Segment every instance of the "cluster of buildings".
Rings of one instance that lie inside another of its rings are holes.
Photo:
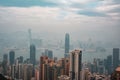
[[[22,56],[15,58],[15,53],[14,51],[10,51],[9,54],[9,61],[8,58],[8,54],[4,54],[3,57],[3,61],[0,66],[0,73],[1,73],[5,76],[10,80],[79,80],[81,76],[80,77],[81,65],[82,51],[80,50],[75,50],[70,53],[69,52],[69,45],[70,47],[69,40],[69,34],[66,34],[65,39],[65,57],[59,60],[57,60],[57,57],[54,57],[53,59],[53,52],[50,50],[46,49],[44,53],[43,52],[41,57],[40,55],[40,59],[39,63],[36,63],[36,49],[35,45],[31,44],[30,45],[30,58],[29,58],[25,60],[23,58],[23,56]],[[31,38],[30,41],[31,43]]]
[[[30,57],[24,61],[23,56],[18,56],[20,57],[15,58],[15,53],[14,51],[10,51],[9,54],[9,61],[8,58],[8,54],[4,54],[3,57],[3,61],[0,65],[0,73],[5,76],[8,80],[108,80],[116,78],[115,76],[117,75],[116,70],[119,74],[120,70],[120,68],[116,68],[118,67],[120,62],[119,57],[119,48],[113,48],[113,55],[111,55],[107,56],[107,58],[103,60],[101,59],[95,59],[94,58],[93,63],[82,63],[82,50],[74,50],[70,52],[69,53],[70,45],[69,35],[68,32],[65,36],[65,51],[64,58],[62,58],[58,60],[57,57],[53,57],[53,54],[52,50],[46,49],[45,50],[45,51],[39,59],[39,62],[36,61],[36,47],[34,44],[30,44]],[[29,30],[30,35],[31,37],[31,33]],[[31,43],[31,39],[30,37],[30,41]],[[109,76],[111,75],[112,77]],[[117,78],[119,78],[118,76]]]
[[[7,62],[7,57],[8,56],[4,55],[4,59],[3,64],[1,65],[3,69],[2,69],[1,73],[3,73],[3,75],[7,76],[8,79],[13,80],[80,80],[81,76],[80,77],[81,69],[81,63],[82,51],[80,50],[75,50],[70,53],[69,57],[63,58],[59,60],[55,59],[57,58],[52,58],[51,55],[45,56],[47,55],[40,56],[40,63],[38,64],[34,63],[37,62],[33,60],[35,60],[35,56],[31,53],[34,53],[35,52],[35,48],[33,45],[29,47],[31,48],[29,49],[32,49],[30,53],[30,60],[25,60],[23,63],[23,58],[21,56],[16,59],[15,58],[15,53],[14,51],[10,51],[9,56],[9,65]],[[51,51],[47,50],[47,53],[50,54],[51,54]],[[6,62],[5,64],[4,62],[5,60]]]
[[[82,63],[82,78],[83,76],[82,80],[90,80],[91,77],[92,79],[93,80],[118,80],[116,79],[111,79],[111,77],[115,77],[116,75],[113,76],[114,73],[118,72],[119,74],[118,69],[119,65],[120,67],[119,63],[120,65],[119,54],[119,48],[113,48],[113,55],[108,55],[105,59],[95,58],[94,59],[92,63],[90,62],[88,62]],[[119,77],[120,79],[120,76],[118,76]],[[117,68],[117,72],[116,70]]]
[[[101,74],[105,74],[109,75],[112,74],[113,71],[118,67],[120,63],[119,56],[119,48],[113,48],[113,55],[109,55],[104,59],[95,59],[94,58],[93,63],[88,63],[87,66],[87,68],[88,66],[92,73],[94,73],[95,72]]]

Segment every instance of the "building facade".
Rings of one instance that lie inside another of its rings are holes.
[[[70,34],[66,33],[65,38],[65,53],[69,53],[70,43],[69,35]]]
[[[72,51],[70,54],[70,80],[80,80],[81,76],[80,78],[81,72],[81,65],[82,51],[80,50],[74,50],[76,51]]]
[[[119,65],[119,48],[113,48],[113,70],[115,70]]]
[[[10,51],[9,53],[9,57],[10,65],[13,65],[15,60],[15,52],[14,51]]]
[[[36,50],[35,45],[31,44],[33,45],[30,45],[30,63],[33,64],[33,67],[36,63]]]

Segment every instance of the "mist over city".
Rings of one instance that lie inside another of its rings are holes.
[[[0,80],[120,80],[120,76],[116,77],[115,76],[120,73],[120,54],[119,52],[120,48],[120,1],[118,0],[60,0],[10,0],[12,1],[6,0],[0,2]],[[6,78],[7,79],[3,79],[3,77]],[[30,74],[26,73],[29,72]]]

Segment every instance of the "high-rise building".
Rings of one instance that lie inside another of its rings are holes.
[[[23,63],[23,56],[20,56],[19,59],[19,63]]]
[[[39,68],[36,68],[35,71],[35,79],[38,80],[39,80]]]
[[[35,45],[31,44],[33,45],[30,45],[30,63],[33,64],[33,67],[36,63],[36,50]]]
[[[103,74],[105,71],[104,61],[100,59],[98,59],[98,67],[97,65],[99,74]]]
[[[17,67],[17,73],[16,78],[18,79],[22,79],[23,77],[23,65],[22,64],[18,64]]]
[[[108,55],[110,56],[107,56],[106,68],[109,75],[110,74],[112,73],[112,55]]]
[[[55,67],[56,66],[49,66],[48,73],[48,80],[57,80],[57,71]]]
[[[69,67],[70,61],[69,63],[69,58],[61,58],[63,59],[59,60],[59,63],[61,67],[61,73],[59,74],[64,75],[70,76],[69,75]]]
[[[97,73],[98,71],[98,59],[94,58],[92,68],[93,71],[91,71]]]
[[[65,38],[65,53],[69,53],[70,43],[69,35],[70,34],[66,33]]]
[[[44,52],[43,56],[47,56],[48,58],[53,59],[53,51],[51,50],[45,49],[45,54]]]
[[[119,65],[119,48],[113,48],[113,70],[115,70]]]
[[[43,76],[42,80],[48,80],[49,79],[48,74],[48,64],[43,64],[43,66],[42,64],[43,68],[42,72],[43,70],[42,76]]]
[[[71,52],[70,55],[70,80],[81,80],[81,76],[80,78],[81,74],[81,62],[82,58],[81,60],[82,56],[82,51],[80,50],[75,50]]]
[[[10,65],[13,65],[15,60],[15,52],[14,51],[10,51],[9,53],[9,57]]]
[[[53,52],[54,51],[50,50],[48,52],[48,57],[51,59],[53,59]]]
[[[33,77],[33,65],[31,64],[24,64],[23,69],[23,80],[31,80]]]
[[[16,69],[17,69],[15,64],[11,65],[11,78],[14,79],[16,78]]]
[[[82,70],[83,75],[82,76],[82,80],[93,80],[89,78],[91,78],[91,74],[89,70],[89,68],[86,68]]]
[[[3,61],[8,61],[8,56],[9,55],[5,54],[3,56]]]
[[[40,59],[40,65],[39,78],[40,80],[44,80],[44,64],[48,61],[48,57],[46,56],[41,56]]]
[[[8,59],[8,55],[6,54],[3,55],[3,60],[2,64],[3,68],[3,74],[6,75],[7,75],[7,70],[8,72],[7,67]]]

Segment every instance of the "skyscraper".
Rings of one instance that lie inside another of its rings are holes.
[[[70,77],[71,79],[69,80],[80,80],[81,78],[80,77],[81,73],[80,75],[81,71],[81,65],[82,51],[80,50],[74,50],[76,51],[72,51],[70,54]]]
[[[44,56],[48,56],[48,58],[52,59],[53,57],[53,51],[51,50],[45,49],[45,51]]]
[[[40,66],[39,79],[42,80],[43,80],[44,76],[44,66],[45,62],[49,59],[48,58],[47,56],[41,56],[40,59]]]
[[[104,60],[98,59],[98,70],[99,74],[103,74],[105,71]]]
[[[53,52],[54,51],[50,50],[48,52],[48,57],[51,59],[53,59]]]
[[[20,56],[19,59],[19,63],[23,63],[23,56]]]
[[[36,59],[36,50],[35,45],[31,44],[33,45],[30,45],[30,63],[34,65],[35,65]]]
[[[113,69],[115,70],[119,65],[119,48],[113,48]]]
[[[65,38],[65,53],[69,53],[70,44],[69,35],[70,34],[66,33]]]
[[[3,61],[8,61],[8,56],[9,55],[5,54],[3,56]]]
[[[106,68],[108,72],[108,74],[111,74],[112,72],[112,55],[108,55],[110,56],[107,56],[107,64],[106,62],[107,67]]]
[[[15,56],[15,52],[14,51],[10,51],[9,53],[9,57],[10,65],[13,65],[14,64]]]
[[[3,74],[6,75],[7,75],[7,68],[8,56],[9,55],[5,54],[3,56],[3,60],[2,64],[3,68]]]
[[[31,64],[24,64],[23,67],[23,79],[21,80],[32,80],[32,79],[33,75],[32,77],[33,73],[33,65]]]

